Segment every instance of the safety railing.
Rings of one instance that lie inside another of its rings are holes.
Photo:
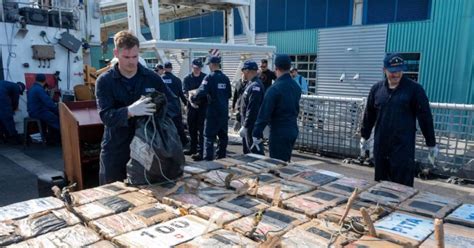
[[[300,114],[298,119],[299,133],[295,148],[301,151],[313,152],[334,157],[347,158],[356,158],[359,154],[360,127],[365,106],[365,98],[326,97],[322,96],[302,96],[300,103]],[[442,175],[474,179],[474,105],[468,105],[437,103],[431,103],[436,137],[440,150],[435,166],[429,165],[427,158],[427,148],[425,144],[425,140],[419,130],[416,138],[416,160],[422,164],[423,168],[430,168],[432,172]]]

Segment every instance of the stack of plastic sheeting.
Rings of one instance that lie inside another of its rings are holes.
[[[139,192],[131,192],[120,195],[107,197],[94,202],[89,203],[76,207],[75,208],[76,212],[86,219],[88,221],[94,220],[99,218],[118,213],[124,212],[134,207],[156,202],[156,199],[153,198]]]
[[[321,170],[313,171],[315,170],[311,170],[300,173],[296,176],[292,178],[290,178],[290,180],[307,184],[317,187],[320,187],[336,180],[343,177],[343,175],[333,172],[325,170]]]
[[[95,243],[85,246],[85,248],[118,248],[118,246],[111,242],[106,240],[102,240]]]
[[[392,207],[395,207],[404,201],[416,194],[419,191],[413,188],[403,185],[396,183],[385,181],[383,181],[370,188],[366,191],[360,194],[360,198],[363,200],[373,202]]]
[[[384,239],[406,246],[418,246],[434,231],[434,227],[433,220],[423,217],[406,213],[396,211],[376,222],[374,224],[378,237]]]
[[[347,196],[343,196],[326,191],[318,190],[312,192],[291,198],[282,202],[284,207],[293,211],[306,214],[309,217],[316,217],[316,215],[325,210],[343,203],[347,201],[348,197]]]
[[[274,170],[270,171],[274,174],[280,177],[285,179],[289,179],[292,178],[305,171],[312,170],[314,170],[314,168],[309,167],[309,166],[297,164],[289,164],[288,166],[284,167]]]
[[[362,236],[360,239],[348,245],[344,246],[346,248],[381,248],[379,247],[386,248],[401,248],[405,247],[388,241],[369,236]],[[434,247],[436,246],[432,246],[430,247]]]
[[[188,241],[194,238],[215,230],[219,228],[216,225],[196,216],[190,215],[184,216],[140,230],[131,232],[118,236],[113,239],[113,242],[126,247],[171,247]]]
[[[271,202],[273,201],[275,197],[279,197],[281,200],[285,200],[297,195],[305,193],[315,189],[315,187],[307,184],[290,181],[282,179],[278,181],[263,185],[259,187],[257,192],[257,196]],[[279,196],[275,194],[275,190],[279,187],[281,191]]]
[[[80,205],[88,203],[104,198],[138,190],[138,189],[133,187],[129,187],[122,182],[116,182],[89,189],[87,189],[71,193],[74,205]]]
[[[20,218],[25,217],[37,213],[49,210],[63,208],[64,204],[61,200],[51,197],[44,197],[46,198],[41,198],[20,202],[5,206],[0,208],[0,221],[11,220]]]
[[[225,166],[221,163],[220,163],[213,161],[200,161],[200,162],[189,164],[184,166],[183,171],[190,174],[194,175],[204,173],[213,170],[225,168]]]
[[[355,233],[343,229],[337,224],[317,219],[313,219],[313,220],[291,230],[282,236],[281,241],[281,247],[306,247],[310,248],[315,247],[340,247],[358,238],[360,236]]]
[[[221,229],[211,233],[198,237],[190,241],[175,247],[180,248],[189,248],[212,247],[221,247],[219,248],[228,247],[245,247],[247,248],[258,247],[257,243],[237,233],[226,230]]]
[[[366,180],[360,179],[345,177],[344,177],[323,186],[322,189],[332,192],[348,196],[350,196],[355,189],[356,188],[358,188],[359,192],[365,191],[367,189],[373,185]]]
[[[474,205],[472,204],[463,204],[452,213],[446,217],[446,222],[457,224],[469,227],[474,227]]]
[[[224,187],[228,186],[226,184],[230,185],[230,181],[233,179],[242,177],[247,176],[253,174],[252,172],[237,168],[233,167],[231,168],[215,170],[205,173],[199,175],[205,180],[203,181],[205,181],[220,187]]]
[[[32,247],[80,247],[92,244],[98,242],[100,239],[99,235],[92,230],[88,228],[81,225],[74,225],[76,226],[68,227],[64,228],[57,231],[48,233],[16,244],[9,246],[13,248]]]
[[[233,189],[240,189],[246,185],[248,186],[252,186],[258,184],[258,185],[262,185],[277,181],[279,180],[279,178],[269,173],[261,173],[257,175],[252,175],[239,178],[231,180],[230,185]],[[247,193],[252,195],[254,193],[249,191]]]
[[[445,247],[457,247],[461,248],[474,247],[474,230],[471,228],[461,226],[452,224],[444,224],[443,229],[444,227],[444,239]],[[435,240],[434,233],[428,239],[421,244],[420,248],[428,248],[437,247],[437,244]]]
[[[427,192],[422,192],[402,203],[398,208],[405,211],[412,213],[419,214],[427,217],[436,218],[443,218],[449,213],[461,204],[461,201],[451,198],[447,197],[443,197],[438,195]]]
[[[259,223],[255,226],[255,216],[248,216],[235,221],[230,223],[226,225],[226,229],[238,232],[254,240],[258,241],[262,241],[267,239],[269,234],[274,235],[280,235],[293,228],[310,220],[306,216],[276,207],[272,207],[265,210],[263,214],[263,217]]]
[[[390,208],[375,204],[367,203],[368,202],[355,201],[352,205],[347,215],[346,220],[347,221],[353,222],[357,223],[361,225],[365,225],[362,219],[362,216],[360,210],[362,207],[366,208],[369,215],[373,221],[380,219],[388,214],[392,211]],[[318,214],[318,218],[327,220],[329,221],[338,223],[342,217],[344,213],[346,208],[346,204],[343,204],[330,209]]]
[[[66,227],[75,225],[80,222],[79,218],[77,217],[66,209],[63,209],[47,211],[35,214],[25,218],[15,221],[15,224],[18,228],[18,234],[26,239],[50,232],[58,230]]]

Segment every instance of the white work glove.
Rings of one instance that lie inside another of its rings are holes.
[[[253,142],[253,143],[251,147],[250,148],[251,151],[254,147],[258,150],[257,151],[261,152],[260,147],[260,145],[263,141],[264,140],[259,138],[253,137],[252,136]]]
[[[436,145],[432,147],[428,147],[428,160],[433,166],[434,164],[434,163],[438,155],[439,151],[439,149],[437,145]]]
[[[142,96],[141,98],[129,106],[127,107],[129,116],[133,117],[136,116],[149,116],[153,115],[156,111],[155,104],[151,102],[151,98]]]
[[[360,141],[360,155],[361,157],[365,157],[367,152],[368,151],[369,151],[368,141],[364,138],[361,138]]]
[[[248,129],[242,126],[239,131],[239,133],[240,137],[245,138],[246,134],[248,130]]]

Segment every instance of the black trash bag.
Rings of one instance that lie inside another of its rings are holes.
[[[166,97],[163,93],[155,92],[148,95],[156,105],[156,112],[153,116],[139,117],[136,122],[135,134],[130,146],[130,156],[131,158],[127,164],[127,175],[128,183],[134,185],[153,184],[175,179],[183,174],[183,168],[185,161],[182,145],[176,128],[171,119],[166,116],[167,102]]]

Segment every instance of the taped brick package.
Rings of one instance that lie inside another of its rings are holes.
[[[417,246],[421,244],[434,230],[433,219],[428,218],[416,215],[396,211],[374,223],[378,238],[386,239],[392,242],[406,246]]]
[[[106,239],[110,239],[114,237],[125,233],[147,227],[138,217],[130,212],[120,213],[102,218],[89,222],[89,226],[102,236],[106,238]]]
[[[184,183],[184,181],[179,181],[175,182],[166,182],[159,184],[147,185],[143,188],[138,191],[140,192],[147,195],[154,195],[152,196],[161,202],[162,198],[177,191]]]
[[[338,179],[343,177],[343,175],[329,171],[324,170],[320,170],[314,171],[315,170],[310,170],[301,173],[296,176],[292,178],[290,178],[290,180],[300,182],[311,185],[316,187],[320,187],[326,184],[334,181]]]
[[[265,159],[261,159],[250,162],[237,164],[237,167],[239,167],[246,170],[251,171],[255,173],[268,172],[271,170],[275,170],[282,167],[286,165],[286,163],[282,161],[275,159],[267,158]]]
[[[213,205],[206,205],[190,211],[193,214],[204,219],[208,220],[215,217],[216,215],[219,219],[215,222],[219,226],[224,225],[230,222],[242,217],[243,215],[233,209],[228,209]]]
[[[193,175],[207,172],[212,170],[221,169],[225,167],[222,163],[220,163],[213,161],[200,161],[200,162],[189,164],[184,166],[183,170],[185,171],[183,172],[189,173]]]
[[[263,241],[269,237],[268,235],[282,235],[287,231],[310,220],[306,216],[276,207],[272,207],[265,210],[260,222],[255,220],[259,218],[255,216],[248,216],[232,222],[225,226],[226,229],[240,233],[258,242]]]
[[[204,181],[208,182],[214,185],[221,187],[225,187],[227,183],[230,185],[230,180],[253,174],[252,172],[233,167],[233,168],[214,170],[206,173],[200,174]]]
[[[25,218],[15,221],[15,223],[18,228],[18,234],[25,238],[35,237],[36,236],[64,228],[68,226],[72,226],[77,224],[81,221],[74,214],[63,208],[63,209],[47,211],[40,213],[35,214]]]
[[[215,230],[219,228],[214,224],[210,224],[205,220],[196,216],[190,215],[184,216],[140,230],[134,231],[118,236],[113,239],[113,242],[126,247],[171,247],[188,241],[194,238]]]
[[[209,203],[213,203],[221,200],[230,195],[230,194],[234,192],[232,190],[228,190],[223,188],[210,185],[204,183],[202,184],[201,184],[197,191],[197,195],[202,199]]]
[[[447,216],[446,218],[446,222],[457,224],[469,227],[474,227],[474,204],[464,204],[459,207],[452,213]]]
[[[175,192],[167,196],[163,197],[162,201],[163,203],[177,207],[181,207],[186,209],[199,207],[208,204],[208,202],[204,200],[199,197],[197,192],[199,187],[202,182],[196,180],[192,180],[187,182],[178,187]]]
[[[282,236],[281,241],[281,247],[303,247],[307,248],[320,247],[340,247],[358,238],[360,236],[355,233],[343,229],[337,224],[318,219],[314,219],[309,222],[299,226],[291,230]]]
[[[225,230],[220,229],[211,233],[198,237],[190,241],[175,247],[180,248],[192,248],[211,247],[226,248],[226,247],[230,248],[239,247],[254,248],[259,247],[257,243],[237,233]]]
[[[83,217],[88,221],[94,220],[99,218],[118,213],[124,212],[134,207],[156,202],[156,199],[148,196],[139,192],[131,192],[125,194],[114,196],[107,197],[94,202],[82,205],[74,208],[78,214],[79,214]]]
[[[87,189],[71,193],[73,200],[73,204],[77,206],[95,201],[109,196],[113,196],[121,194],[139,190],[133,187],[129,187],[125,184],[121,182],[116,182],[89,189]]]
[[[20,202],[5,206],[0,208],[0,222],[3,221],[17,219],[31,215],[37,213],[49,210],[58,209],[63,207],[64,203],[60,200],[56,198],[52,197],[44,197],[46,198],[41,198]]]
[[[85,246],[85,248],[118,248],[118,246],[111,242],[106,240],[102,240],[95,243]]]
[[[92,230],[79,224],[74,226],[61,229],[57,231],[44,234],[35,238],[31,239],[15,244],[9,246],[13,248],[42,247],[79,247],[89,245],[98,242],[100,239],[99,235]]]
[[[215,203],[214,205],[221,208],[235,211],[242,215],[243,216],[245,216],[253,214],[262,209],[265,209],[269,207],[269,204],[265,202],[264,201],[253,197],[247,196],[243,195],[245,196],[236,196],[235,198],[231,198]]]
[[[396,244],[395,243],[369,236],[362,236],[359,240],[355,241],[343,247],[347,248],[403,248],[404,246]],[[430,247],[434,247],[436,246],[432,246]]]
[[[171,207],[167,205],[159,203],[153,203],[144,205],[133,208],[130,212],[137,216],[140,220],[148,226],[163,222],[174,218],[178,217],[176,211]]]
[[[236,179],[231,180],[230,184],[231,188],[236,189],[236,190],[240,189],[245,186],[244,185],[255,187],[273,182],[280,180],[280,179],[272,174],[268,173],[259,173],[261,174],[247,176]],[[249,190],[248,194],[254,195],[253,190]]]
[[[356,188],[358,188],[359,192],[362,192],[372,186],[372,184],[365,180],[361,179],[351,178],[347,177],[343,177],[343,178],[338,179],[335,181],[327,184],[322,187],[322,189],[332,192],[348,196],[350,196],[355,189]]]
[[[216,163],[220,163],[220,164],[224,165],[225,168],[236,166],[238,164],[243,162],[238,160],[228,157],[226,158],[225,158],[214,160]]]
[[[0,222],[0,246],[5,246],[10,244],[17,243],[23,240],[23,237],[18,234],[16,226],[13,223],[13,221],[7,221],[3,222]]]
[[[250,153],[246,154],[243,154],[231,157],[234,159],[238,161],[240,161],[240,163],[237,163],[237,165],[243,163],[254,162],[254,161],[267,158],[268,157],[264,157],[266,156]]]
[[[348,197],[329,192],[327,191],[317,190],[312,192],[298,196],[293,197],[287,200],[283,201],[283,206],[288,209],[296,212],[303,213],[310,217],[316,217],[317,214],[325,210],[343,203],[347,201]]]
[[[366,208],[369,215],[373,221],[377,220],[385,216],[391,212],[390,208],[375,204],[371,203],[363,202],[359,201],[355,201],[352,205],[349,211],[345,220],[349,222],[353,223],[353,225],[360,225],[364,226],[365,222],[363,221],[362,216],[360,210],[362,207]],[[333,222],[338,223],[344,214],[346,208],[346,204],[342,204],[318,214],[318,218],[326,220]]]
[[[359,197],[363,200],[373,202],[392,207],[395,207],[404,201],[411,197],[419,191],[414,188],[399,184],[387,181],[383,181],[370,188],[366,191],[361,193]]]
[[[257,196],[262,198],[270,202],[274,200],[275,197],[280,197],[280,200],[285,200],[297,195],[299,195],[311,191],[316,187],[310,185],[291,181],[285,180],[282,180],[268,184],[263,185],[259,187],[257,192]],[[279,196],[274,193],[280,187],[280,192]]]
[[[289,179],[292,178],[305,171],[311,170],[315,170],[314,169],[310,167],[305,165],[293,164],[289,164],[288,166],[280,168],[275,170],[271,170],[271,174],[272,173],[280,177],[285,179]]]
[[[443,224],[444,232],[444,244],[446,248],[461,248],[474,247],[474,229],[458,225],[450,224]],[[433,234],[421,244],[420,248],[429,248],[436,247],[437,243],[435,240],[435,235]]]
[[[461,201],[451,198],[447,197],[443,197],[432,193],[426,192],[420,192],[420,193],[409,199],[403,202],[398,208],[398,209],[432,218],[443,218],[461,204]]]

